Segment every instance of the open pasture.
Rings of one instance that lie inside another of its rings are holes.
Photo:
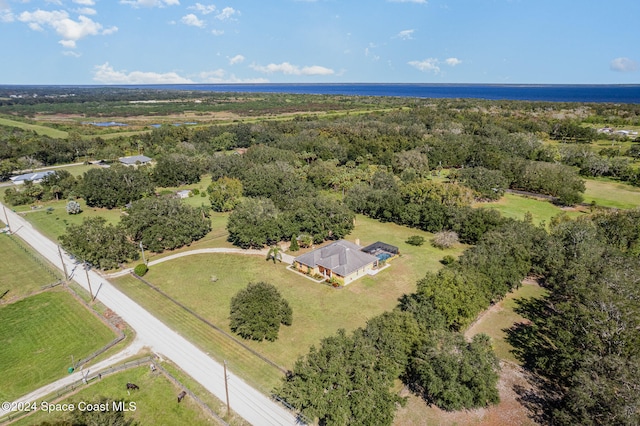
[[[0,360],[2,360],[2,373],[0,377],[0,399],[10,401],[68,374],[67,370],[72,364],[72,358],[77,361],[91,354],[111,341],[115,336],[113,331],[82,306],[67,291],[53,290],[29,297],[8,305],[0,307]]]
[[[152,373],[149,368],[145,365],[106,376],[100,380],[96,379],[91,381],[88,385],[72,395],[56,402],[60,404],[73,404],[77,407],[80,402],[96,403],[103,397],[113,410],[113,401],[124,401],[126,407],[131,410],[124,413],[124,418],[134,420],[141,426],[162,425],[209,425],[216,424],[191,398],[186,397],[179,405],[175,396],[182,390],[158,371]],[[51,413],[39,411],[34,414],[26,417],[15,423],[16,426],[24,426],[41,423],[46,421],[52,423],[69,419],[69,413]],[[135,383],[140,389],[127,391],[126,386],[128,382]]]

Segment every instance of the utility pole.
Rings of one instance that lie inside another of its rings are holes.
[[[11,227],[10,225],[8,216],[6,210],[6,208],[3,204],[3,209],[6,222],[6,224],[9,229],[9,233],[11,234]]]
[[[141,250],[142,254],[143,263],[146,265],[147,265],[147,262],[145,258],[143,245],[142,241],[140,241],[139,246]]]
[[[227,367],[227,363],[225,359],[224,362],[224,369],[225,389],[226,395],[227,413],[228,417],[230,414],[229,394],[228,389],[228,382]]]
[[[66,265],[63,258],[61,249],[59,245],[58,246],[58,250],[61,261],[63,267],[65,282],[69,281],[68,280],[68,275]]]
[[[93,297],[92,289],[88,272],[89,268],[89,266],[87,262],[85,260],[84,267],[88,284],[92,302],[94,299],[94,295]]]

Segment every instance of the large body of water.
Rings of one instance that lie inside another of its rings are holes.
[[[366,84],[359,84],[195,84],[173,85],[137,85],[124,87],[152,88],[174,90],[187,90],[219,92],[266,93],[323,94],[332,95],[385,96],[423,98],[462,98],[498,100],[548,101],[553,102],[599,102],[622,103],[640,103],[640,85],[496,85],[474,84]]]

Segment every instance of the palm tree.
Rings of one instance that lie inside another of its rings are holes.
[[[281,262],[282,260],[282,250],[278,245],[274,245],[272,246],[271,246],[267,254],[266,260],[273,260],[274,265],[277,261]]]

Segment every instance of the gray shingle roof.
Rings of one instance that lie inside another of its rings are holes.
[[[298,262],[313,268],[320,266],[330,269],[335,273],[343,277],[378,260],[375,256],[370,255],[361,251],[361,247],[355,244],[345,240],[339,240],[329,245],[304,254],[295,258],[293,262]]]
[[[45,172],[41,172],[29,173],[16,176],[10,178],[10,180],[14,182],[33,181],[41,180],[42,179],[46,176],[55,173],[54,171],[43,171]]]
[[[143,164],[151,161],[152,159],[146,156],[142,155],[139,155],[135,156],[124,157],[118,158],[120,162],[127,165],[133,165],[137,163],[138,162],[143,163]]]

